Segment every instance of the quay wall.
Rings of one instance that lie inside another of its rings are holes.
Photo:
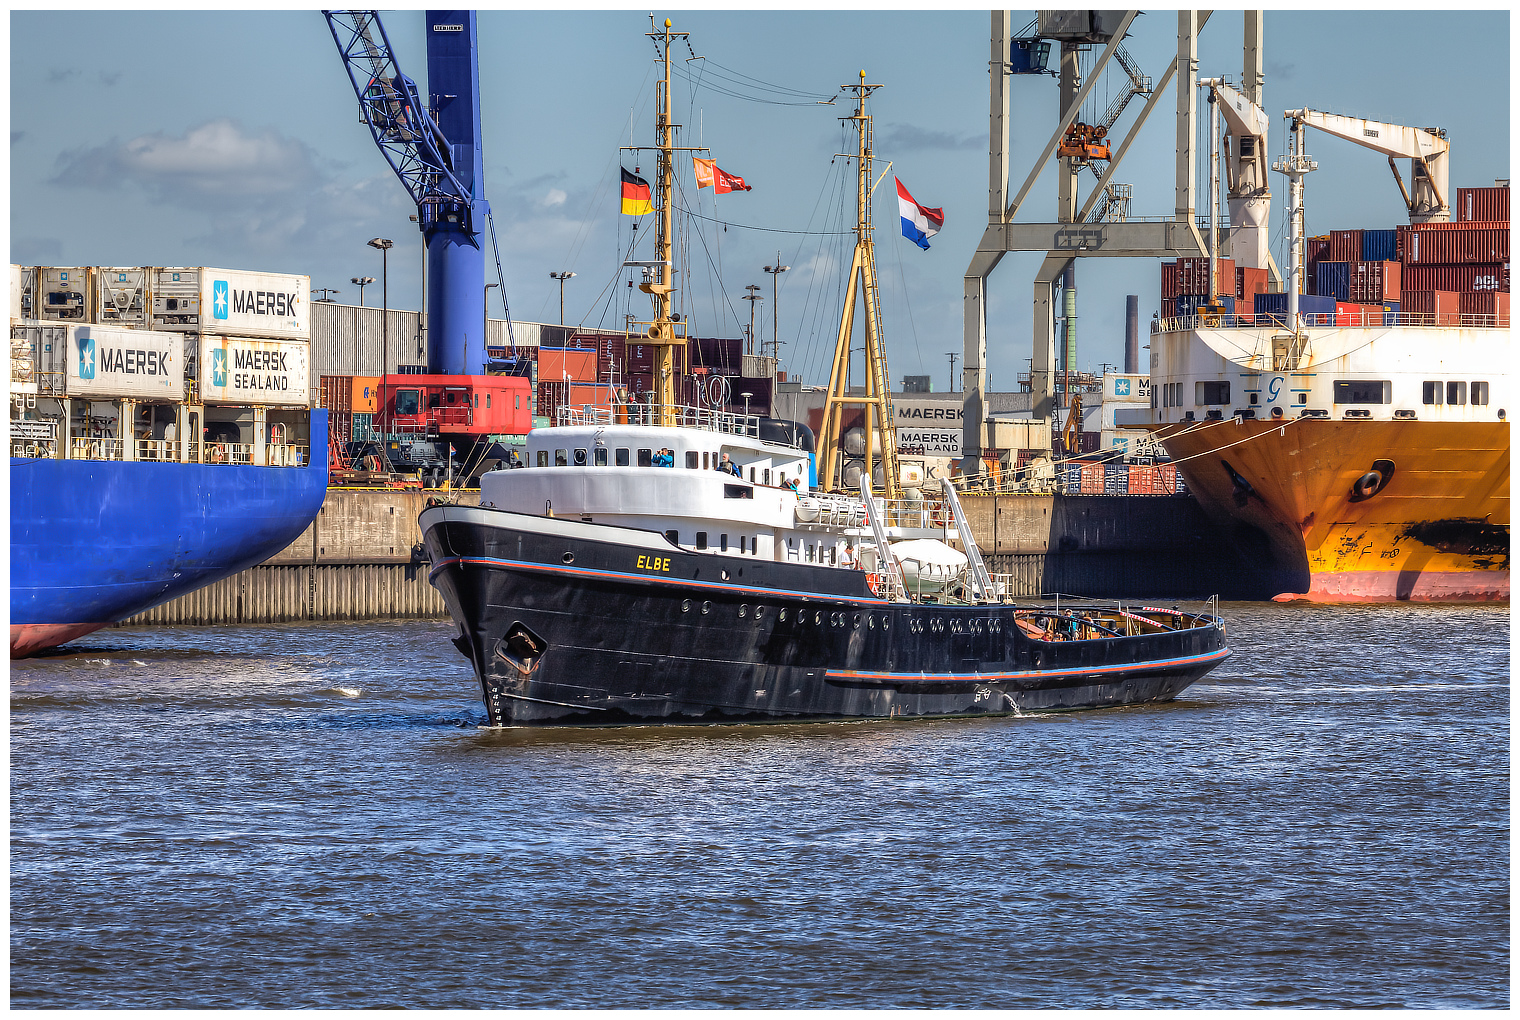
[[[1258,598],[1239,559],[1213,529],[1194,500],[1186,496],[1128,497],[966,493],[960,499],[989,571],[1014,575],[1013,594],[1023,598],[1051,592],[1096,598],[1129,598],[1220,595],[1225,598]],[[418,516],[432,493],[419,490],[332,488],[315,522],[291,546],[262,564],[128,619],[123,625],[195,625],[447,617],[447,611],[421,564]],[[461,490],[446,495],[460,504],[478,505],[478,490]]]

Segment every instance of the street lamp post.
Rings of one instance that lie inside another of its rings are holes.
[[[946,352],[950,363],[950,392],[956,392],[954,375],[955,363],[959,355],[955,352]]]
[[[364,308],[364,300],[363,291],[365,286],[374,282],[374,278],[366,277],[352,277],[350,281],[359,287],[360,295],[360,306]]]
[[[335,288],[328,288],[324,287],[315,289],[321,292],[322,296],[313,300],[325,303],[331,303],[332,299],[329,295],[334,295],[341,292]]]
[[[376,237],[366,243],[382,252],[382,336],[381,415],[381,429],[383,433],[388,402],[388,251],[393,245],[392,240]]]
[[[773,266],[765,266],[763,271],[772,275],[773,285],[773,331],[772,356],[779,362],[779,343],[777,297],[777,281],[779,274],[789,270],[789,266],[780,265],[780,253],[778,249],[777,256],[777,264]]]
[[[550,271],[549,276],[559,282],[560,290],[560,325],[564,326],[564,281],[577,275],[573,272],[558,272]]]

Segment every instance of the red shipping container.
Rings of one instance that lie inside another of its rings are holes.
[[[1486,221],[1509,221],[1509,186],[1496,186],[1480,188],[1458,188],[1455,211],[1459,222]]]
[[[1329,235],[1328,244],[1319,257],[1325,261],[1347,262],[1360,260],[1362,252],[1362,230],[1350,230],[1332,231]]]
[[[1179,285],[1178,296],[1205,296],[1209,294],[1208,279],[1208,269],[1209,259],[1205,257],[1178,259],[1179,275]],[[1232,296],[1235,292],[1235,267],[1233,259],[1221,258],[1217,260],[1217,286],[1216,293],[1223,296]]]
[[[1174,300],[1179,295],[1180,279],[1178,263],[1174,262],[1163,262],[1161,266],[1161,294],[1163,307],[1171,307]]]
[[[567,375],[571,382],[597,382],[597,355],[595,350],[541,348],[539,354],[539,373],[541,382],[562,383]]]
[[[1353,303],[1373,304],[1398,301],[1401,288],[1401,267],[1399,262],[1374,261],[1370,262],[1351,262],[1349,268],[1348,296]]]
[[[1269,281],[1269,271],[1265,268],[1240,267],[1236,271],[1242,283],[1237,294],[1238,299],[1251,302],[1255,293],[1266,293]]]
[[[1459,293],[1473,291],[1510,291],[1508,263],[1483,265],[1476,264],[1456,265],[1405,265],[1401,272],[1401,289],[1405,291],[1450,291]]]
[[[1346,327],[1371,327],[1385,325],[1384,306],[1353,302],[1337,302],[1336,307],[1335,325]]]
[[[1081,467],[1080,490],[1081,494],[1091,494],[1100,495],[1104,494],[1105,478],[1105,465],[1101,463],[1094,464],[1084,463]]]
[[[1405,290],[1400,305],[1401,322],[1412,325],[1459,325],[1461,312],[1460,293],[1436,290]]]
[[[1486,291],[1463,293],[1459,297],[1459,307],[1465,324],[1469,325],[1506,327],[1510,326],[1509,297],[1508,292]]]
[[[1438,264],[1447,265],[1476,263],[1495,264],[1509,261],[1510,238],[1507,226],[1467,224],[1421,224],[1403,227],[1399,256],[1405,264]]]

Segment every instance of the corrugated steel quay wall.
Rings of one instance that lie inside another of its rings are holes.
[[[1013,594],[1022,597],[1058,592],[1095,598],[1150,598],[1219,595],[1225,598],[1261,598],[1273,594],[1254,591],[1244,564],[1213,529],[1191,496],[1055,496],[966,494],[960,498],[990,571],[1015,575]],[[416,525],[428,494],[412,489],[331,489],[315,523],[287,549],[262,564],[127,620],[123,625],[170,624],[284,623],[303,620],[441,619],[449,615],[421,564],[412,563],[412,548],[423,539]],[[459,503],[478,503],[479,492],[453,493]]]

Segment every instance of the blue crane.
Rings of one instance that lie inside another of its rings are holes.
[[[472,11],[426,11],[429,102],[423,102],[415,83],[402,72],[376,11],[323,11],[374,140],[416,204],[427,251],[428,373],[442,375],[479,375],[485,363],[485,267],[482,232],[490,214],[484,191],[480,119],[476,13]]]

